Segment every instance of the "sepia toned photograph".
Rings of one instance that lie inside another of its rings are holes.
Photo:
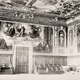
[[[26,80],[36,79],[37,80],[42,79],[47,80],[51,79],[52,80],[57,78],[57,79],[62,80],[62,78],[65,79],[69,80],[70,77],[76,80],[80,79],[79,77],[80,75],[80,0],[0,0],[0,79],[3,80],[9,79],[11,80],[14,78],[13,77],[18,80],[26,78]]]

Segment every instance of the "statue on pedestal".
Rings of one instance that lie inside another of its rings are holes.
[[[59,33],[59,46],[64,47],[64,33],[65,32],[61,31]]]

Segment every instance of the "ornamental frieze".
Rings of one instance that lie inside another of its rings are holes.
[[[13,21],[20,22],[18,21],[23,22],[27,22],[25,23],[29,22],[37,24],[49,25],[53,26],[51,25],[57,24],[58,24],[58,23],[62,25],[66,25],[65,21],[62,20],[61,22],[61,20],[57,22],[55,19],[55,18],[50,17],[50,18],[46,16],[38,15],[34,13],[28,13],[30,12],[25,13],[27,12],[14,11],[8,11],[10,10],[7,11],[3,10],[5,11],[0,11],[0,17],[5,18],[4,20],[7,19],[7,20],[11,21],[15,20]],[[10,19],[11,20],[9,20],[9,19]]]
[[[44,21],[44,20],[48,21],[52,21],[51,22],[56,20],[52,18],[42,17],[35,16],[35,14],[31,13],[33,14],[29,13],[25,13],[15,12],[0,12],[0,16],[13,18],[23,19],[27,19],[31,20],[29,19],[34,20],[32,19],[37,20],[38,19],[40,21]]]
[[[34,18],[34,14],[25,13],[23,12],[24,13],[18,12],[0,12],[0,16],[13,18],[26,19],[30,19]]]

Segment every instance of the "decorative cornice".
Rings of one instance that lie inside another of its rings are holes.
[[[67,26],[66,21],[65,23],[65,18],[63,17],[55,16],[56,15],[46,14],[39,13],[31,12],[26,12],[11,10],[0,10],[0,20],[10,21],[19,22],[28,23],[39,24],[53,26]],[[58,19],[58,20],[57,22],[55,18],[57,17]]]
[[[75,24],[80,23],[80,15],[76,15],[78,16],[74,17],[74,18],[75,19],[71,18],[66,21],[67,26],[69,26]]]

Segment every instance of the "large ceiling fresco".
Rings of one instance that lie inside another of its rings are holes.
[[[80,0],[0,0],[0,7],[5,7],[13,9],[13,8],[16,9],[17,9],[17,8],[21,10],[25,10],[26,11],[28,9],[40,12],[45,12],[53,14],[65,16],[67,18],[72,17],[79,13],[80,7]]]

